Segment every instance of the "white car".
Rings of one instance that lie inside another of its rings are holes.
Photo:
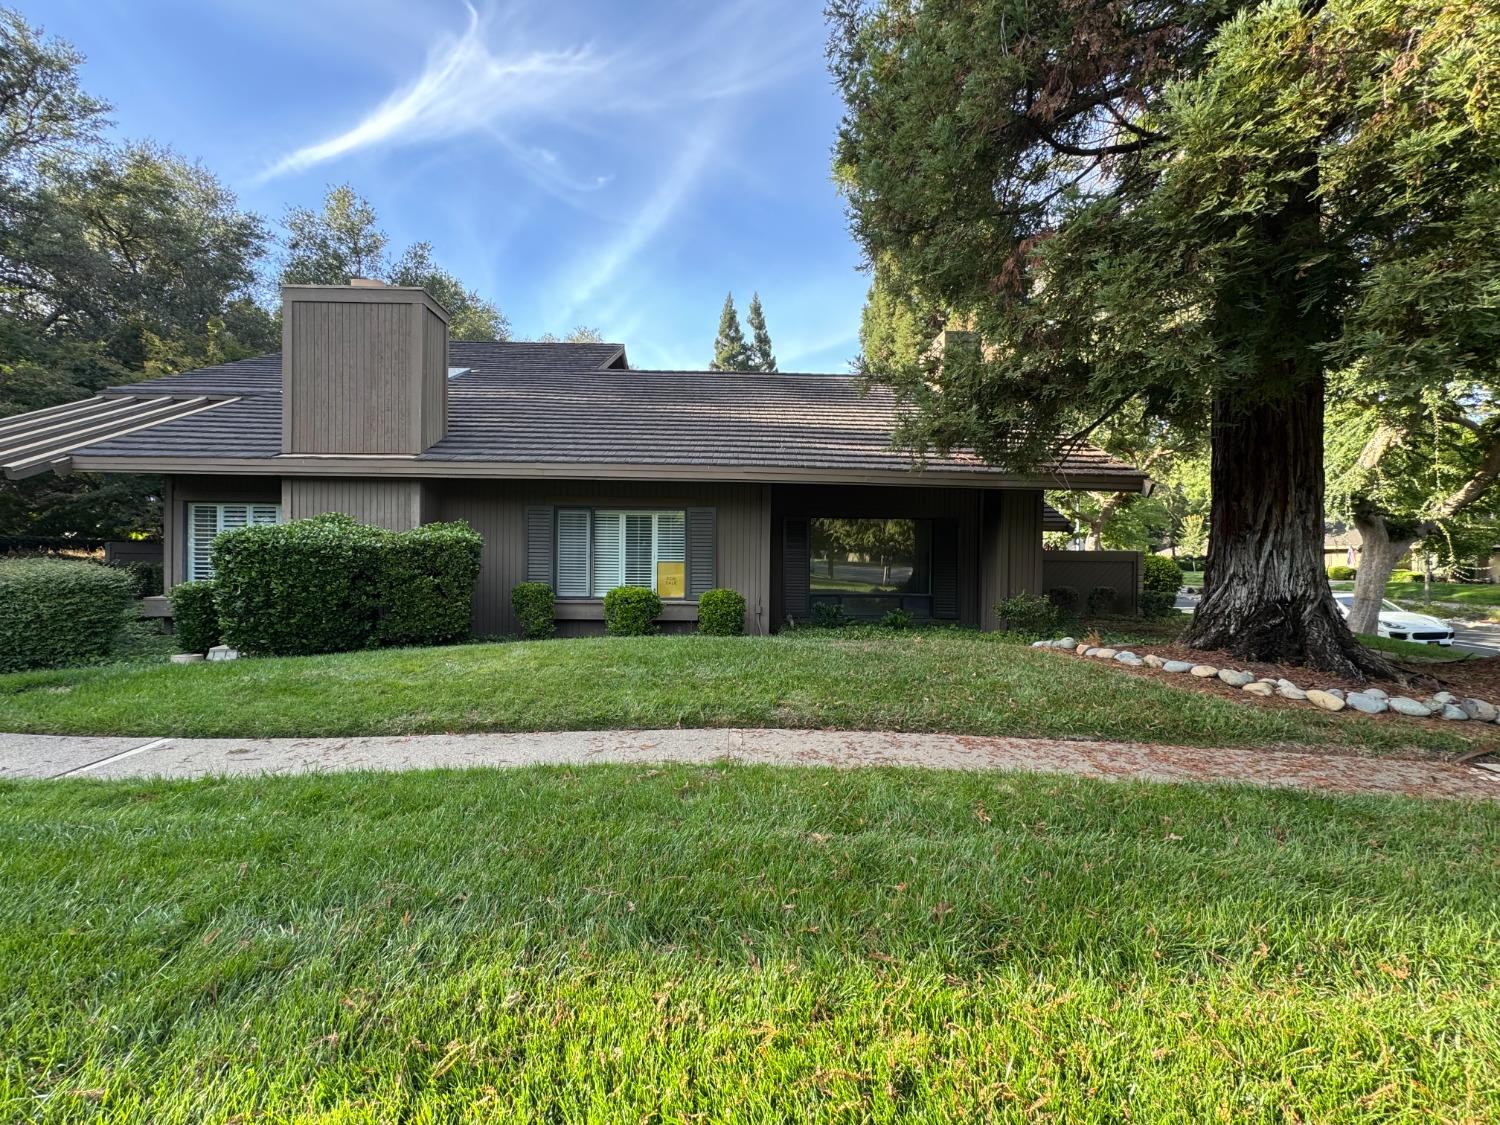
[[[1405,611],[1389,600],[1382,599],[1377,629],[1379,637],[1425,644],[1452,645],[1454,640],[1454,631],[1445,621],[1428,615]],[[1353,593],[1335,592],[1334,597],[1344,618],[1348,618],[1354,599]]]

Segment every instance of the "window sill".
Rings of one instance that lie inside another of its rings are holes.
[[[603,621],[603,598],[557,598],[554,604],[554,619],[568,621]],[[684,599],[663,600],[663,612],[658,620],[669,621],[696,621],[698,616],[697,602]]]

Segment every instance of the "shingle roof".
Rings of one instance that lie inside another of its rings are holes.
[[[607,367],[624,359],[619,344],[450,343],[450,366],[469,370],[450,380],[447,436],[414,459],[436,470],[444,464],[511,466],[610,466],[750,474],[781,480],[798,474],[906,474],[914,466],[910,455],[892,448],[892,435],[900,408],[887,390],[877,387],[864,394],[855,379],[841,375],[646,371]],[[110,389],[104,396],[175,399],[211,398],[184,417],[169,411],[160,423],[126,433],[99,433],[67,450],[87,467],[87,458],[140,461],[144,472],[153,460],[272,460],[282,455],[280,358],[276,354]],[[1087,446],[1028,478],[1057,487],[1142,487],[1142,473]],[[966,453],[927,459],[925,471],[952,479],[1016,479]]]

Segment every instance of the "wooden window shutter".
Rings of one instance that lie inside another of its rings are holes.
[[[958,617],[958,535],[957,522],[950,519],[933,520],[931,545],[932,555],[932,614],[935,619],[954,619]]]
[[[689,508],[686,513],[687,569],[687,597],[693,599],[714,588],[717,582],[716,557],[716,511],[712,508]]]
[[[542,582],[552,586],[554,580],[554,509],[550,506],[528,506],[525,510],[526,544],[525,576],[527,582]]]
[[[805,621],[810,618],[809,523],[808,519],[787,519],[784,524],[783,543],[783,583],[785,616],[791,621]]]

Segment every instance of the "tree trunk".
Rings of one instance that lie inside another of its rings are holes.
[[[1348,620],[1349,629],[1356,634],[1378,635],[1378,618],[1386,587],[1397,562],[1416,540],[1415,536],[1391,538],[1389,527],[1383,515],[1371,507],[1356,505],[1354,512],[1354,523],[1361,536],[1362,546],[1354,593],[1354,599]]]
[[[1323,567],[1323,383],[1321,375],[1310,375],[1271,400],[1243,406],[1232,390],[1218,392],[1213,403],[1211,468],[1212,510],[1203,598],[1194,615],[1188,644],[1200,649],[1223,649],[1244,660],[1297,664],[1361,679],[1367,674],[1390,674],[1389,665],[1358,645],[1336,608]]]

